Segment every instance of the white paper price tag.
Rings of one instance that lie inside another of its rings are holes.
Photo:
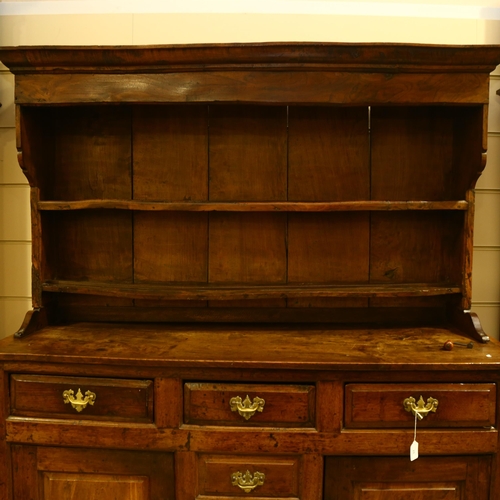
[[[418,442],[416,441],[417,421],[418,412],[416,411],[415,410],[415,414],[414,435],[414,439],[412,444],[410,447],[410,461],[413,461],[417,459],[419,455],[418,452]]]
[[[410,448],[410,460],[413,461],[417,459],[418,457],[418,442],[414,440]]]

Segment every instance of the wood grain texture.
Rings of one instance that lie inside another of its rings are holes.
[[[123,498],[122,494],[135,500],[160,500],[173,497],[174,487],[174,472],[173,455],[166,453],[139,452],[108,450],[96,450],[81,448],[68,449],[45,447],[39,447],[37,451],[37,462],[31,466],[31,472],[49,487],[49,491],[55,495],[63,493],[68,482],[76,483],[76,499],[101,498],[116,500]],[[57,496],[46,496],[47,499],[60,498]],[[61,495],[61,500],[67,498]]]
[[[204,106],[177,107],[173,106],[133,106],[133,196],[135,200],[148,201],[202,201],[208,199],[208,108]]]
[[[85,446],[90,449],[98,449],[103,451],[107,448],[122,450],[138,449],[158,452],[191,451],[199,453],[235,454],[235,449],[241,448],[241,440],[244,436],[247,441],[246,452],[261,456],[268,454],[290,454],[299,455],[307,453],[341,456],[352,455],[352,450],[356,449],[357,456],[368,456],[373,462],[373,457],[400,456],[406,459],[413,436],[413,431],[387,430],[383,432],[372,430],[364,430],[344,432],[333,440],[330,433],[318,433],[313,431],[285,430],[280,431],[267,429],[263,432],[257,429],[247,430],[243,433],[222,428],[165,430],[159,431],[153,426],[138,424],[124,424],[118,427],[103,424],[97,426],[86,421],[79,424],[38,420],[21,422],[11,418],[6,424],[10,441],[29,445],[34,441],[40,445],[48,446],[73,447],[82,441],[82,432],[86,435]],[[464,430],[443,434],[443,430],[434,430],[430,429],[420,433],[419,442],[421,449],[438,450],[437,456],[463,455],[465,440],[468,455],[492,455],[496,453],[498,432],[491,430]],[[373,456],[373,449],[377,454]]]
[[[114,198],[130,200],[132,196],[131,163],[131,123],[130,108],[120,107],[68,107],[55,109],[53,137],[52,141],[55,152],[54,165],[43,174],[46,178],[45,183],[45,190],[42,194],[42,199],[58,199],[79,200],[89,198]]]
[[[156,377],[154,381],[155,387],[154,391],[155,403],[154,407],[155,415],[154,419],[155,423],[158,428],[175,428],[179,427],[182,421],[182,381],[176,378],[166,377]]]
[[[12,475],[17,479],[13,483],[13,498],[17,498],[29,500],[39,500],[39,489],[37,473],[37,448],[34,446],[11,445],[12,469],[16,472]]]
[[[375,461],[365,458],[326,458],[326,469],[325,498],[329,500],[339,500],[347,498],[357,498],[365,500],[396,499],[402,498],[416,500],[428,499],[435,500],[458,500],[464,498],[474,498],[485,500],[490,499],[488,482],[482,482],[484,475],[481,471],[487,471],[489,467],[489,457],[470,457],[436,458],[424,457],[412,462],[407,458],[386,458]],[[393,473],[397,469],[397,476]]]
[[[478,363],[481,370],[495,371],[500,363],[500,345],[493,340],[486,344],[475,343],[474,349],[443,351],[442,346],[449,339],[455,342],[468,341],[455,327],[429,326],[409,327],[381,325],[332,326],[318,325],[242,325],[236,324],[218,325],[81,323],[73,325],[56,325],[47,327],[24,341],[5,339],[0,342],[4,360],[63,362],[94,365],[105,364],[135,366],[215,367],[326,370],[398,369],[422,371],[433,369],[439,371],[456,369],[473,371]],[[54,344],[59,347],[54,353]],[[101,353],[97,358],[95,352]]]
[[[461,72],[432,74],[423,68],[421,73],[402,73],[391,70],[389,79],[382,73],[364,72],[352,72],[352,68],[329,72],[327,64],[324,72],[300,68],[296,71],[268,70],[261,71],[235,68],[225,71],[190,73],[143,74],[91,75],[83,74],[77,78],[67,75],[38,74],[18,76],[16,82],[17,101],[21,104],[104,103],[120,102],[137,103],[243,103],[286,104],[290,102],[306,104],[357,104],[361,105],[388,104],[434,104],[483,104],[488,102],[488,85],[489,77],[483,74],[470,74]]]
[[[46,418],[67,418],[75,420],[87,419],[113,421],[153,422],[153,381],[65,377],[52,377],[33,375],[11,375],[10,391],[11,395],[11,414],[16,416]],[[95,393],[95,401],[79,412],[64,401],[63,393],[68,390],[72,390],[75,398],[79,389],[84,397],[87,391]]]
[[[193,300],[176,300],[174,305],[167,300],[157,301],[153,299],[141,300],[134,299],[134,306],[115,305],[115,301],[129,300],[105,297],[107,303],[103,305],[88,304],[82,309],[81,304],[70,301],[60,305],[58,312],[68,322],[142,322],[147,323],[170,322],[177,323],[181,322],[224,323],[266,323],[275,324],[280,323],[343,324],[355,325],[384,323],[390,325],[401,325],[428,326],[445,322],[444,303],[425,305],[428,307],[414,307],[415,296],[411,297],[412,304],[405,304],[405,307],[398,307],[397,302],[392,308],[386,305],[398,300],[396,295],[391,295],[382,306],[366,308],[365,304],[354,304],[364,299],[327,298],[314,300],[329,301],[322,307],[295,307],[295,301],[300,299],[287,299],[288,308],[267,306],[272,299],[265,299],[265,303],[255,299],[245,301],[246,307],[229,307],[234,304],[232,299],[224,299],[224,303],[229,302],[229,306],[223,307],[220,302],[210,301],[217,309],[217,314],[207,308],[202,308]],[[335,307],[330,301],[336,301]],[[66,294],[65,298],[73,296]],[[370,302],[376,300],[370,297]]]
[[[57,213],[45,218],[42,222],[46,238],[46,245],[45,250],[48,267],[55,276],[84,280],[94,280],[102,282],[126,282],[131,283],[133,279],[132,262],[132,215],[125,212],[98,212]]]
[[[43,500],[62,499],[67,498],[67,491],[75,492],[71,495],[72,500],[80,500],[90,499],[98,497],[108,500],[120,500],[124,498],[131,500],[148,500],[149,496],[149,482],[147,477],[143,476],[130,475],[126,476],[109,474],[82,474],[55,472],[43,472],[41,482],[43,486]]]
[[[11,458],[10,447],[7,443],[6,438],[6,431],[5,422],[10,411],[10,406],[7,398],[3,398],[0,404],[0,498],[10,499],[12,494],[12,462]],[[2,370],[0,370],[0,394],[8,394],[8,378],[2,366]]]
[[[231,300],[250,299],[254,300],[280,298],[347,298],[356,299],[362,297],[385,297],[389,298],[414,297],[431,297],[447,295],[453,296],[461,293],[461,288],[457,285],[445,283],[404,283],[388,284],[383,283],[371,285],[355,284],[331,284],[327,283],[311,284],[305,283],[276,285],[260,284],[235,284],[213,283],[206,285],[172,284],[115,284],[93,281],[50,280],[42,284],[43,290],[49,292],[62,292],[68,294],[75,294],[92,295],[115,298],[166,300]],[[431,307],[441,305],[430,303]],[[88,301],[88,305],[92,305],[92,301]]]
[[[385,70],[406,69],[410,71],[420,66],[431,72],[438,70],[452,72],[457,70],[490,73],[495,67],[498,60],[498,45],[465,45],[457,46],[413,44],[369,43],[342,43],[270,42],[245,44],[207,44],[105,47],[99,46],[61,46],[56,48],[52,46],[30,47],[3,47],[0,53],[2,61],[16,74],[43,72],[71,73],[77,71],[81,73],[100,71],[104,73],[137,72],[141,67],[155,72],[195,69],[204,70],[241,65],[251,67],[258,62],[269,67],[283,65],[291,70],[309,66],[316,69],[343,68],[354,65],[362,69],[378,67]]]
[[[369,218],[367,214],[355,214],[324,214],[311,216],[311,214],[290,214],[288,222],[288,283],[343,283],[360,284],[368,282],[369,264]]]
[[[475,191],[471,189],[467,193],[466,197],[470,204],[469,208],[465,215],[463,231],[463,249],[462,270],[464,291],[461,306],[462,310],[470,310],[472,303],[472,281],[473,249],[474,215],[475,217]]]
[[[292,427],[296,428],[315,427],[315,406],[316,402],[314,386],[299,385],[270,385],[195,383],[191,382],[184,385],[184,422],[187,424],[244,427]],[[247,420],[230,406],[230,400],[239,396],[243,402],[247,396],[252,403],[256,397],[264,400],[262,411],[258,411]]]
[[[176,500],[191,500],[198,497],[198,470],[197,455],[193,452],[175,452],[175,475],[176,479],[175,484],[175,496]]]
[[[450,199],[450,183],[453,166],[453,122],[450,110],[444,107],[371,107],[371,169],[372,173],[371,198],[375,200],[435,200]]]
[[[237,472],[244,474],[248,470],[253,478],[256,471],[264,474],[265,478],[262,485],[257,487],[251,492],[252,496],[282,498],[299,498],[299,484],[300,464],[298,457],[288,456],[284,457],[276,456],[246,456],[210,455],[200,454],[198,462],[198,479],[200,495],[211,497],[219,497],[223,496],[238,497],[248,496],[242,489],[232,484],[231,475]]]
[[[344,391],[344,383],[337,381],[319,381],[316,385],[317,395],[316,400],[317,428],[319,431],[332,433],[338,435],[341,431],[343,427],[344,411],[342,411],[343,407]]]
[[[306,212],[359,211],[441,210],[467,210],[468,202],[464,200],[444,201],[376,201],[364,200],[360,201],[328,202],[255,202],[251,201],[239,202],[152,202],[101,199],[99,200],[65,201],[40,201],[36,204],[39,210],[48,211],[82,210],[89,209],[106,209],[150,211],[223,212]]]
[[[464,292],[464,287],[462,271],[457,265],[464,258],[461,254],[463,218],[462,214],[450,213],[443,215],[435,213],[428,214],[413,212],[402,217],[395,213],[388,214],[377,213],[371,215],[371,234],[370,279],[372,283],[390,282],[395,283],[408,283],[423,279],[431,283],[446,282],[450,284],[460,285]]]
[[[336,202],[343,201],[366,200],[370,198],[369,142],[368,107],[345,108],[341,107],[301,106],[289,106],[289,118],[288,175],[289,179],[288,194],[289,200],[302,201],[331,201]]]
[[[432,384],[424,385],[395,383],[366,385],[360,384],[347,384],[345,395],[345,428],[397,428],[402,427],[413,428],[415,423],[414,415],[403,408],[403,402],[406,398],[414,397],[416,404],[421,396],[426,404],[429,397],[439,400],[436,412],[429,412],[418,424],[418,428],[437,427],[449,428],[454,427],[491,427],[495,425],[496,417],[496,384]]]
[[[115,47],[40,47],[0,48],[0,58],[16,75],[16,144],[21,167],[30,182],[33,229],[33,307],[17,337],[0,340],[0,497],[10,500],[193,500],[270,497],[309,500],[493,500],[499,496],[498,438],[500,343],[488,339],[475,316],[463,310],[471,304],[471,265],[475,184],[485,165],[489,74],[500,61],[499,46],[440,46],[397,44],[267,43]],[[420,459],[408,461],[415,417],[402,408],[404,397],[438,398],[438,411],[426,417],[418,429]],[[265,398],[265,409],[247,421],[230,409],[229,400],[236,396]],[[62,401],[62,390],[96,391],[96,404],[78,415]],[[264,472],[267,480],[250,494],[232,484],[231,474]],[[446,341],[467,343],[473,338],[473,348],[442,349]]]
[[[159,214],[141,213],[134,213],[134,283],[206,283],[208,276],[208,214],[188,213],[163,213]]]
[[[322,456],[317,454],[306,454],[302,456],[302,465],[303,471],[300,477],[300,492],[301,490],[300,498],[306,500],[319,500],[323,498],[323,493],[324,473],[323,464],[324,460]]]
[[[214,106],[210,107],[210,152],[209,197],[211,201],[285,201],[287,197],[287,107],[245,106]]]
[[[211,214],[209,224],[209,283],[245,283],[249,285],[259,283],[286,283],[286,214]]]

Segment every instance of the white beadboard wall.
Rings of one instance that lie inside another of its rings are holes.
[[[202,0],[86,0],[30,1],[0,0],[0,45],[91,45],[287,41],[388,42],[462,44],[500,43],[500,8],[497,0],[409,0],[342,2],[327,0],[216,0],[209,2]],[[5,68],[0,66],[0,214],[0,338],[14,333],[19,327],[27,310],[31,308],[30,291],[30,246],[29,189],[16,161],[13,78]],[[478,184],[473,277],[473,310],[479,314],[485,331],[492,337],[498,338],[500,331],[500,97],[495,93],[500,87],[500,70],[496,70],[492,78],[488,146],[488,165]]]

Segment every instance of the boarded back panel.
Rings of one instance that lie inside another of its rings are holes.
[[[414,283],[443,283],[460,284],[461,278],[462,229],[464,214],[455,212],[395,212],[391,213],[372,213],[371,261],[370,278],[371,282]]]
[[[437,200],[450,199],[450,191],[449,187],[452,183],[453,155],[453,112],[442,107],[436,108],[427,107],[421,108],[395,108],[371,107],[372,163],[372,200]]]
[[[132,282],[132,214],[127,212],[98,210],[85,212],[65,212],[49,214],[45,214],[43,219],[48,233],[46,244],[51,246],[47,250],[47,258],[49,262],[49,267],[54,274],[53,278],[69,280],[91,280],[105,282],[117,282],[128,283]]]
[[[288,282],[293,283],[307,282],[312,283],[368,283],[369,255],[369,213],[354,213],[294,214],[289,214],[288,237]]]
[[[210,106],[210,201],[286,201],[287,191],[287,158],[287,111],[286,107],[234,106]]]
[[[208,106],[195,106],[141,106],[134,109],[133,150],[134,200],[186,201],[207,201],[208,191]]]
[[[369,199],[370,189],[368,108],[310,107],[290,106],[289,111],[289,183],[288,200],[293,201],[340,201]]]
[[[286,283],[286,214],[248,213],[231,213],[223,214],[213,213],[210,217],[209,262],[209,281],[213,283]]]
[[[46,184],[46,198],[62,200],[99,199],[104,198],[131,199],[131,127],[130,108],[118,107],[70,107],[58,109],[55,115],[55,160],[52,172],[48,172],[51,182]]]
[[[206,283],[207,279],[207,214],[203,213],[179,212],[137,212],[134,217],[134,269],[136,282],[189,282]]]

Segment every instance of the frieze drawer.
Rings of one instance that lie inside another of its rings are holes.
[[[185,424],[201,425],[246,426],[299,427],[306,427],[311,428],[315,426],[315,387],[311,385],[226,384],[214,383],[186,383],[184,387],[184,420]]]
[[[27,417],[108,420],[117,421],[153,422],[153,383],[149,380],[132,380],[97,378],[25,375],[13,374],[10,382],[11,396],[11,415]]]
[[[448,383],[446,384],[347,384],[345,388],[345,428],[410,428],[414,426],[416,416],[420,427],[472,428],[491,427],[495,425],[496,383]]]
[[[201,454],[198,459],[198,495],[205,497],[239,497],[250,498],[255,497],[278,498],[299,498],[299,490],[300,456],[241,456]]]

